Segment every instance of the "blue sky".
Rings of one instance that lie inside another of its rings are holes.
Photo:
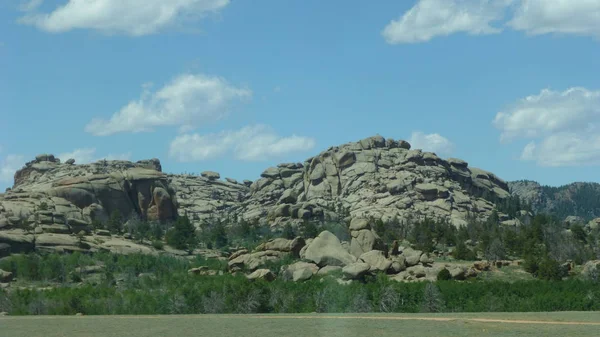
[[[329,147],[377,134],[410,141],[413,147],[435,152],[442,157],[459,157],[506,180],[533,179],[552,186],[577,181],[600,181],[597,174],[600,161],[600,20],[600,0],[452,0],[380,1],[182,0],[165,2],[161,0],[7,0],[0,3],[0,189],[12,185],[13,172],[39,153],[53,153],[65,160],[72,157],[81,163],[109,157],[136,160],[159,157],[166,172],[197,172],[213,170],[237,179],[256,179],[265,168],[281,162],[301,161]]]

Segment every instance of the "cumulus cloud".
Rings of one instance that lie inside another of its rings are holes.
[[[241,130],[230,131],[224,131],[217,133],[203,135],[197,134],[185,134],[177,137],[170,143],[169,155],[182,163],[216,158],[231,154],[235,159],[245,161],[258,161],[277,158],[290,153],[307,151],[315,147],[315,139],[293,135],[287,137],[283,137],[276,134],[273,129],[265,125],[244,126]]]
[[[483,35],[499,33],[506,28],[524,32],[529,35],[537,35],[554,33],[595,36],[600,39],[600,1],[592,0],[420,0],[397,20],[393,20],[383,29],[382,34],[386,41],[391,44],[426,42],[436,37],[449,35],[457,33],[466,33],[472,35]],[[508,10],[510,14],[507,22],[505,18]]]
[[[548,89],[544,89],[537,95],[529,96],[519,100],[504,111],[498,112],[493,122],[496,127],[501,131],[500,139],[504,142],[510,142],[517,139],[531,139],[521,152],[521,159],[534,161],[541,166],[572,166],[600,164],[600,90],[594,91],[579,87],[574,87],[561,92]]]
[[[198,74],[199,75],[186,74],[177,77],[168,84],[156,92],[150,92],[150,85],[145,85],[141,97],[137,100],[130,102],[108,120],[95,118],[85,127],[85,131],[98,136],[104,136],[122,132],[143,132],[152,131],[154,127],[165,126],[180,126],[183,131],[188,131],[199,124],[219,119],[225,116],[234,102],[250,98],[253,93],[248,89],[234,87],[222,78]]]
[[[473,35],[497,34],[503,29],[492,26],[492,23],[503,19],[506,8],[513,0],[419,0],[417,4],[405,13],[397,20],[393,20],[383,29],[382,34],[386,41],[391,44],[425,42],[439,36],[446,36],[461,32]]]
[[[592,0],[521,0],[519,5],[516,10],[512,19],[508,22],[508,26],[516,30],[524,31],[530,35],[537,35],[553,33],[583,35],[595,36],[600,39],[600,1]]]
[[[124,34],[132,36],[141,36],[155,33],[184,20],[192,20],[202,18],[208,14],[217,12],[229,4],[231,0],[93,0],[70,0],[48,13],[37,13],[31,12],[20,18],[18,22],[31,25],[50,33],[60,33],[78,29],[90,29],[109,33]],[[29,7],[36,8],[40,1],[32,0]]]
[[[412,148],[417,149],[421,149],[425,151],[432,152],[441,155],[447,155],[451,154],[454,150],[454,144],[446,138],[437,133],[427,134],[417,131],[412,133],[409,143],[410,143]]]
[[[105,156],[98,156],[95,148],[78,148],[71,152],[62,153],[57,156],[62,162],[64,162],[69,159],[75,159],[75,164],[85,164],[105,159],[108,160],[130,160],[131,156],[131,152],[119,154],[109,154]]]
[[[23,167],[26,162],[24,155],[18,155],[10,154],[1,159],[0,157],[0,183],[8,183],[12,184],[14,181],[14,176],[15,172]]]

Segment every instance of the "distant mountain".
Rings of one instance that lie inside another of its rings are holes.
[[[569,216],[577,216],[582,218],[587,221],[596,218],[600,217],[600,184],[596,183],[582,182],[578,182],[558,187],[544,186],[534,181],[524,180],[508,182],[510,193],[517,196],[531,205],[534,211],[551,214],[560,219],[564,219]]]

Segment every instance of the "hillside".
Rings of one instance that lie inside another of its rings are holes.
[[[516,195],[531,205],[534,211],[553,215],[561,220],[565,220],[568,216],[580,217],[581,222],[585,222],[600,217],[600,183],[577,182],[559,187],[543,186],[534,181],[521,180],[508,183],[511,194]]]

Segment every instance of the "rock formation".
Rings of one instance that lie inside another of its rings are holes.
[[[64,163],[50,154],[39,155],[15,173],[15,185],[0,197],[0,255],[10,246],[11,251],[30,250],[36,247],[73,250],[95,248],[94,243],[84,245],[74,234],[90,235],[92,221],[105,222],[113,212],[118,211],[126,218],[133,214],[152,220],[167,221],[185,213],[196,226],[211,218],[228,217],[235,220],[246,220],[276,227],[288,223],[298,227],[306,219],[337,220],[362,219],[352,225],[350,248],[340,265],[345,265],[373,250],[385,251],[380,239],[365,219],[412,221],[426,218],[449,221],[455,225],[464,224],[468,215],[483,219],[490,215],[494,205],[483,197],[505,198],[509,195],[507,184],[492,173],[477,169],[458,159],[442,159],[433,153],[413,150],[407,142],[376,136],[328,149],[302,163],[285,163],[266,169],[258,180],[240,182],[230,178],[221,179],[220,173],[205,170],[201,175],[163,174],[159,159],[137,161],[103,161],[82,165],[69,160]],[[256,253],[266,256],[301,253],[295,247],[293,252],[268,249]],[[103,239],[103,241],[116,243],[121,238]],[[311,256],[310,245],[307,241],[307,253]]]

